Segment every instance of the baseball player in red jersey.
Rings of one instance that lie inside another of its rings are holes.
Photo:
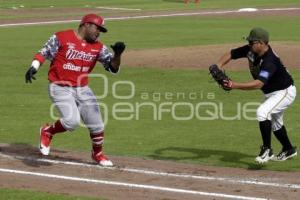
[[[78,30],[67,30],[58,32],[51,36],[42,49],[35,55],[31,65],[25,75],[26,83],[31,83],[40,66],[44,63],[46,59],[51,60],[50,68],[48,73],[49,87],[49,95],[62,117],[51,125],[45,125],[40,128],[40,135],[39,150],[44,155],[49,155],[50,151],[50,144],[54,135],[58,133],[63,133],[67,131],[73,131],[79,124],[81,119],[89,130],[92,143],[92,159],[100,165],[108,167],[114,165],[104,154],[102,149],[104,138],[104,125],[96,98],[92,91],[88,85],[88,75],[93,69],[98,60],[108,72],[114,73],[118,73],[121,60],[121,55],[125,48],[124,42],[116,42],[112,47],[114,54],[110,53],[107,47],[97,40],[101,32],[108,32],[104,25],[104,21],[103,17],[93,14],[88,14],[83,17],[80,23]]]

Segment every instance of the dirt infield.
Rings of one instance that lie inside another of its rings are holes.
[[[110,156],[115,163],[116,167],[107,169],[99,167],[91,162],[87,153],[70,152],[57,150],[53,150],[51,156],[45,157],[40,156],[37,148],[27,145],[12,145],[0,144],[0,170],[1,178],[0,187],[13,188],[23,188],[37,191],[93,197],[103,197],[109,199],[120,199],[124,200],[141,199],[145,199],[149,200],[156,199],[172,200],[179,199],[191,200],[202,199],[247,199],[251,200],[258,199],[296,199],[300,194],[300,172],[278,172],[259,170],[250,170],[203,166],[163,161],[124,157],[120,157]]]
[[[200,46],[158,49],[128,51],[124,53],[123,63],[125,66],[142,67],[169,68],[199,69],[208,68],[211,64],[216,62],[224,53],[230,51],[230,49],[235,48],[245,44],[223,44],[221,45],[214,45]],[[271,42],[270,44],[275,52],[279,55],[281,59],[287,68],[290,69],[300,68],[300,58],[298,55],[300,51],[300,43],[287,43]],[[225,68],[233,70],[237,70],[241,69],[248,70],[248,63],[247,59],[241,59],[236,61],[233,61]]]

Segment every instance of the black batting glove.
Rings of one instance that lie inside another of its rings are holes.
[[[123,52],[124,51],[126,46],[125,46],[124,42],[117,42],[113,45],[111,45],[112,50],[113,48],[114,53],[116,56],[120,56]]]
[[[34,73],[35,75],[37,72],[37,71],[34,67],[30,67],[26,73],[25,75],[25,79],[26,83],[32,83],[32,79],[35,80],[37,79],[34,77]]]

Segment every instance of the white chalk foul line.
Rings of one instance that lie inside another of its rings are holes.
[[[111,7],[103,7],[99,6],[95,8],[110,10],[117,10],[132,11],[141,11],[141,9],[126,8]]]
[[[240,8],[239,10],[233,10],[213,11],[203,12],[183,13],[163,14],[144,15],[140,16],[116,17],[106,18],[104,19],[106,20],[121,20],[136,19],[155,18],[168,17],[185,16],[204,15],[209,15],[214,14],[218,15],[219,14],[241,13],[241,12]],[[81,21],[79,20],[59,20],[61,21],[56,21],[38,22],[20,23],[0,24],[0,27],[21,26],[36,25],[55,24],[59,24],[77,22]],[[253,12],[268,11],[283,11],[300,10],[300,8],[272,8],[268,9],[256,9],[258,10]]]
[[[121,17],[111,17],[105,18],[106,21],[115,20],[121,20],[136,19],[155,18],[167,17],[182,16],[204,15],[213,14],[223,14],[237,12],[239,11],[237,11],[231,10],[233,11],[224,11],[208,12],[204,12],[186,13],[182,13],[166,14],[148,15],[135,16]],[[19,26],[37,25],[52,24],[59,24],[76,22],[80,22],[80,20],[59,20],[57,21],[38,22],[19,23],[4,24],[0,24],[0,27]]]
[[[267,11],[287,11],[300,10],[300,8],[265,8],[267,9],[262,9],[260,10]]]
[[[141,169],[125,168],[109,167],[109,168],[91,164],[77,162],[58,160],[47,159],[41,158],[26,157],[20,156],[12,156],[1,153],[0,152],[0,156],[3,157],[10,159],[29,160],[33,161],[49,163],[54,164],[60,164],[76,166],[95,168],[103,169],[114,170],[129,172],[133,173],[146,174],[159,176],[172,177],[191,179],[207,180],[214,181],[219,181],[228,182],[236,184],[242,184],[257,185],[273,187],[284,188],[300,189],[300,185],[298,184],[288,184],[278,183],[264,182],[256,180],[243,179],[231,178],[216,177],[210,176],[203,176],[187,174],[170,173]]]
[[[137,184],[122,182],[111,181],[103,180],[91,179],[76,177],[58,175],[54,174],[42,173],[26,171],[16,170],[1,168],[0,167],[0,172],[7,173],[19,174],[23,175],[27,175],[57,179],[82,182],[88,183],[101,184],[117,186],[121,186],[125,187],[143,189],[156,190],[160,191],[169,192],[198,195],[205,196],[209,196],[225,198],[233,199],[248,200],[268,200],[264,198],[251,197],[247,196],[231,195],[219,193],[212,193],[199,191],[191,190],[180,189],[167,187],[161,187],[153,185],[149,185]]]
[[[34,22],[22,23],[18,23],[4,24],[0,24],[0,27],[4,27],[17,26],[21,26],[36,25],[40,25],[55,24],[62,24],[67,23],[78,22],[81,20],[57,20],[59,21],[55,21],[39,22]]]

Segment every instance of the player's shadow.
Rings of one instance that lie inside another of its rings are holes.
[[[154,159],[165,160],[183,161],[186,160],[200,160],[206,158],[212,157],[216,157],[216,159],[218,159],[223,162],[235,164],[238,163],[248,166],[248,169],[255,170],[257,170],[263,168],[263,165],[258,164],[254,162],[254,155],[250,155],[238,152],[228,151],[215,150],[203,149],[188,148],[178,147],[166,147],[168,148],[157,149],[152,156],[151,154],[150,157]],[[173,154],[177,152],[179,156],[167,156],[166,154],[171,152]],[[252,159],[251,160],[251,162],[244,161],[248,158]],[[182,155],[187,153],[190,155],[188,156],[182,156]]]
[[[64,155],[64,158],[57,154],[65,154],[68,152],[60,150],[52,149],[51,148],[51,152],[55,155],[44,156],[40,153],[37,146],[33,146],[29,144],[23,143],[14,143],[10,144],[6,144],[0,145],[0,157],[8,158],[8,159],[12,160],[14,159],[22,161],[25,165],[32,167],[36,167],[49,166],[54,165],[50,162],[43,161],[43,159],[58,160],[69,161],[78,162],[82,162],[82,160],[78,158],[74,158],[69,156]]]

